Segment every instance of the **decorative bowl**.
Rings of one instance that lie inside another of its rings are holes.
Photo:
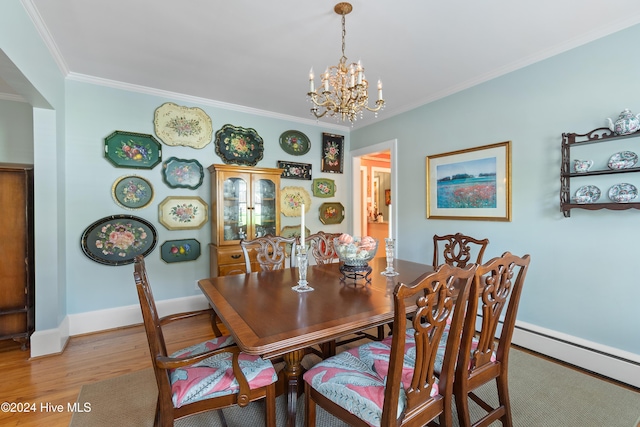
[[[353,266],[357,267],[366,266],[371,259],[373,259],[377,251],[379,240],[368,236],[360,237],[354,237],[344,234],[338,238],[334,238],[334,247],[340,261],[349,266]]]

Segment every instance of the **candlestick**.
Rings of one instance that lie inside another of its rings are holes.
[[[388,223],[388,239],[392,240],[393,239],[392,234],[393,223],[392,222],[392,206],[390,203],[388,206],[389,213],[388,218],[389,225]]]
[[[301,246],[303,253],[305,250],[305,206],[303,202],[301,205],[301,239],[300,237]]]

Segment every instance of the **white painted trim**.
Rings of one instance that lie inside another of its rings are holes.
[[[31,349],[31,357],[35,357],[60,353],[64,348],[69,337],[140,324],[143,323],[139,304],[67,315],[58,328],[35,332],[31,337],[30,345]],[[176,313],[202,310],[210,307],[204,295],[197,295],[169,300],[155,301],[160,316]]]
[[[516,322],[512,343],[523,347],[615,380],[640,388],[640,355],[607,346],[523,322]]]

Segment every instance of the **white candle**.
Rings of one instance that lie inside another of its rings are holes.
[[[313,70],[311,67],[309,75],[310,88],[309,91],[312,92],[314,92],[314,77]]]
[[[301,249],[304,253],[305,249],[305,206],[303,202],[301,205],[301,237],[300,239]]]
[[[388,227],[388,238],[391,239],[392,239],[392,230],[393,226],[392,219],[392,206],[390,203],[388,206],[389,210],[388,221],[389,222]]]
[[[378,80],[378,100],[382,100],[383,99],[382,92],[382,85],[381,80]]]

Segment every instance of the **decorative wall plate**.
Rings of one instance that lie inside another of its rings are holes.
[[[197,260],[201,253],[201,249],[199,241],[195,239],[182,239],[178,240],[173,240],[165,241],[161,246],[161,259],[168,263],[172,263]]]
[[[85,229],[81,238],[81,249],[87,257],[96,262],[107,265],[116,266],[133,263],[135,256],[140,255],[147,256],[155,248],[157,241],[157,231],[151,223],[141,218],[129,215],[111,215],[103,218],[95,222]]]
[[[133,210],[137,209],[141,209],[148,206],[152,201],[154,197],[154,193],[152,185],[145,179],[139,176],[133,175],[129,175],[118,178],[114,183],[111,190],[113,199],[120,207]]]
[[[613,170],[620,169],[625,169],[632,168],[636,164],[638,160],[638,156],[634,152],[628,151],[621,151],[611,156],[608,162],[608,167]]]
[[[151,169],[160,163],[162,156],[161,145],[152,135],[120,131],[115,131],[105,139],[105,157],[116,167],[147,169]]]
[[[312,192],[315,197],[319,197],[323,198],[332,197],[335,195],[336,188],[335,181],[331,179],[321,178],[317,179],[313,179],[312,186]]]
[[[337,224],[341,223],[344,219],[344,208],[342,204],[338,202],[331,203],[323,203],[320,207],[320,213],[319,220],[324,224]]]
[[[159,222],[170,230],[200,229],[208,220],[208,206],[206,202],[199,197],[179,196],[172,196],[164,199],[159,205]]]
[[[308,213],[311,205],[311,198],[307,190],[301,187],[284,187],[281,191],[281,211],[283,215],[291,217],[300,217],[300,205],[305,204],[305,213]]]
[[[250,128],[244,128],[226,124],[221,129],[216,132],[215,145],[216,152],[225,164],[233,164],[255,166],[263,157],[263,152],[264,148],[262,139],[254,129]]]
[[[303,133],[299,131],[293,130],[289,130],[284,132],[280,135],[280,145],[283,150],[287,153],[293,155],[303,155],[307,153],[310,149],[310,142],[308,137]]]
[[[281,176],[282,178],[297,179],[303,179],[310,180],[312,175],[312,166],[311,164],[282,161],[278,160],[278,168],[284,169]]]
[[[615,185],[611,187],[608,193],[609,199],[617,203],[627,203],[637,198],[638,194],[638,190],[634,185],[626,183],[621,183]]]
[[[204,174],[202,165],[198,161],[193,159],[189,160],[172,157],[163,162],[162,174],[164,182],[171,188],[184,188],[197,189],[203,182]]]
[[[213,132],[211,119],[202,109],[195,107],[191,107],[179,106],[173,103],[165,103],[156,109],[154,119],[155,133],[161,141],[170,146],[185,146],[193,148],[200,149],[204,147],[211,142]]]
[[[591,185],[581,186],[576,192],[575,195],[578,198],[582,198],[587,200],[584,203],[592,203],[596,202],[599,198],[601,194],[600,190],[597,186]]]

